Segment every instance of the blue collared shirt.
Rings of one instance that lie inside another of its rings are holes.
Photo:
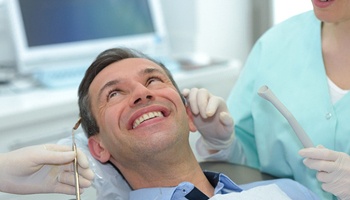
[[[279,179],[264,181],[255,182],[243,185],[241,187],[234,183],[230,178],[223,174],[219,173],[204,171],[205,174],[208,180],[213,186],[215,189],[213,195],[220,194],[226,194],[234,192],[238,192],[260,186],[272,184],[276,184],[284,193],[292,199],[298,199],[319,200],[319,198],[311,191],[299,183],[290,179]],[[151,188],[147,188],[135,190],[130,192],[129,199],[132,200],[196,200],[209,199],[205,195],[196,188],[192,183],[187,182],[183,182],[178,185],[179,186],[173,187]],[[266,191],[267,194],[272,191]]]
[[[183,182],[178,185],[179,186],[173,187],[151,188],[147,188],[135,190],[130,193],[129,199],[132,200],[148,199],[153,200],[187,200],[190,193],[195,191],[201,193],[199,190],[197,190],[193,184],[188,182]],[[206,176],[209,181],[215,187],[214,194],[225,194],[233,192],[240,192],[243,190],[229,178],[225,175],[221,173],[208,172],[204,172]],[[201,200],[197,198],[196,198],[196,200]]]

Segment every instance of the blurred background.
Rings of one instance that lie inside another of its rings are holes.
[[[166,29],[166,36],[169,41],[170,51],[172,55],[190,55],[194,53],[200,53],[212,57],[216,57],[228,59],[237,59],[244,62],[252,46],[258,37],[274,24],[278,23],[292,15],[312,9],[311,1],[297,0],[291,2],[287,2],[279,0],[247,0],[243,1],[233,0],[219,0],[221,1],[209,0],[204,1],[198,0],[179,0],[175,1],[169,0],[160,0],[163,23]],[[11,65],[14,69],[16,51],[11,42],[11,37],[10,22],[7,15],[6,4],[6,0],[0,0],[0,66],[4,68]],[[0,79],[6,79],[4,74],[5,70],[0,75]]]
[[[85,70],[100,51],[115,46],[130,46],[141,50],[162,61],[172,72],[180,88],[204,87],[214,94],[226,98],[234,84],[255,41],[269,28],[292,16],[312,9],[311,1],[301,0],[290,1],[276,0],[156,0],[107,0],[103,2],[116,7],[103,5],[90,0],[0,0],[0,152],[6,152],[30,145],[55,142],[70,136],[72,127],[79,115],[77,105],[77,87]],[[48,195],[12,195],[0,193],[0,199],[36,199],[34,200],[47,199]],[[107,8],[114,8],[119,11],[109,13],[114,17],[105,18],[101,13],[105,13]],[[88,190],[83,199],[94,199],[94,192]],[[49,195],[51,199],[68,199],[67,195]],[[108,36],[103,36],[112,26],[117,31]],[[191,137],[191,142],[195,141],[196,135]],[[95,9],[104,9],[104,12]]]

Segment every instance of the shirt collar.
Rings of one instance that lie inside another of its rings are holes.
[[[148,199],[166,200],[183,199],[187,199],[184,197],[194,189],[194,184],[187,182],[183,182],[178,185],[179,186],[173,187],[149,188],[145,188],[132,191],[130,193],[129,199],[132,200],[146,199],[145,196]],[[238,185],[233,182],[230,178],[223,174],[214,172],[204,171],[204,173],[209,181],[215,189],[214,194],[224,194],[232,192],[241,192],[242,190]]]

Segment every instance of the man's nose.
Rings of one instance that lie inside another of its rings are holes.
[[[148,88],[141,84],[134,88],[134,89],[132,93],[133,94],[130,101],[130,106],[134,106],[138,104],[146,103],[153,99],[154,97],[152,93]]]

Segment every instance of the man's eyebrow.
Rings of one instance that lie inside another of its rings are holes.
[[[167,75],[164,71],[157,68],[147,68],[145,69],[140,71],[139,74],[140,75],[142,75],[154,73],[159,73],[164,75],[167,76]]]
[[[110,80],[112,81],[108,81],[99,91],[98,96],[98,98],[99,100],[102,94],[106,89],[119,83],[121,81],[117,80]]]

